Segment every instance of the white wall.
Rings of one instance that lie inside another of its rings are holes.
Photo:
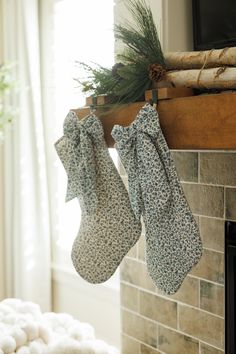
[[[120,301],[119,288],[113,286],[108,284],[93,285],[86,282],[74,272],[55,266],[53,269],[53,311],[58,312],[65,312],[70,314],[81,321],[90,323],[94,327],[96,337],[104,340],[110,344],[120,348]]]
[[[162,31],[163,49],[165,52],[170,51],[185,51],[192,50],[193,46],[192,15],[192,2],[189,0],[163,0],[162,27]]]

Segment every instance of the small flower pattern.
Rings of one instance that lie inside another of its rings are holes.
[[[173,294],[178,290],[187,274],[193,266],[197,264],[202,254],[202,244],[198,227],[187,202],[177,175],[175,165],[164,137],[162,133],[157,112],[148,102],[140,111],[132,124],[128,127],[122,127],[117,125],[113,127],[112,134],[116,142],[116,147],[128,175],[130,200],[135,215],[138,221],[143,216],[146,234],[146,257],[148,272],[156,286],[167,294]]]
[[[56,151],[63,164],[68,176],[68,183],[66,197],[66,202],[78,196],[82,214],[80,226],[78,234],[74,241],[71,252],[72,262],[77,272],[86,280],[91,283],[101,283],[109,279],[115,271],[124,257],[130,249],[137,241],[141,234],[141,223],[134,216],[127,191],[111,158],[104,139],[103,127],[99,119],[93,113],[80,121],[74,112],[70,111],[64,121],[64,134],[55,144]]]

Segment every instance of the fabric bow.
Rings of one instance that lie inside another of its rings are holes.
[[[129,191],[132,208],[137,219],[143,214],[145,203],[147,208],[148,201],[145,198],[145,188],[147,188],[148,173],[155,173],[157,182],[160,188],[159,191],[159,199],[157,203],[162,211],[171,195],[169,183],[165,169],[165,158],[164,153],[159,145],[159,139],[162,134],[156,110],[148,104],[141,109],[134,122],[128,127],[124,127],[116,125],[113,127],[112,134],[116,142],[116,146],[119,152],[122,161],[127,171],[129,186]],[[153,163],[151,170],[148,161],[152,161]],[[145,155],[149,153],[149,158],[145,159]],[[143,153],[146,148],[146,154]],[[147,174],[147,178],[143,177]]]
[[[93,115],[80,121],[74,112],[70,111],[64,122],[64,136],[56,142],[55,147],[59,157],[67,173],[68,179],[66,198],[66,201],[69,201],[76,197],[80,197],[84,204],[87,213],[93,213],[96,209],[98,204],[98,200],[96,188],[96,165],[94,155],[95,144],[103,139],[103,130],[100,121]]]

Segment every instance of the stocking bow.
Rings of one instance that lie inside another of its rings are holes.
[[[67,173],[68,179],[66,197],[66,201],[69,201],[76,197],[80,197],[81,201],[83,201],[87,213],[91,213],[96,210],[98,202],[96,187],[96,166],[94,158],[94,152],[96,148],[96,144],[103,139],[103,130],[100,121],[93,115],[80,121],[74,112],[70,111],[64,122],[64,136],[58,140],[55,145],[56,150],[60,158]]]
[[[153,107],[147,104],[141,110],[133,123],[128,127],[123,127],[116,124],[111,132],[116,142],[116,146],[119,152],[122,161],[127,171],[129,184],[129,191],[132,208],[137,219],[139,219],[143,212],[145,202],[147,207],[148,200],[145,200],[145,189],[147,186],[148,174],[152,172],[152,166],[148,165],[143,153],[143,149],[147,149],[146,153],[148,153],[154,158],[152,160],[155,165],[155,170],[158,171],[157,178],[159,185],[159,200],[160,210],[163,210],[171,195],[170,187],[165,168],[165,164],[162,152],[158,147],[158,143],[160,136],[162,133],[159,124],[157,114]],[[147,178],[142,177],[146,174]]]

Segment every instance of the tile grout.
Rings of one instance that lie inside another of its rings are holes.
[[[183,335],[195,340],[196,341],[200,344],[201,343],[205,344],[214,348],[222,351],[222,348],[215,346],[215,345],[198,338],[183,331],[179,330],[176,329],[160,322],[155,321],[145,317],[145,316],[138,314],[138,316],[155,324],[161,327],[161,326],[179,334]],[[147,344],[136,338],[129,335],[124,332],[122,333],[128,336],[137,341],[139,341],[144,344],[147,345]],[[122,309],[135,315],[137,315],[137,313],[136,313],[131,310],[127,310],[129,309],[122,308]],[[149,345],[152,349],[153,348],[155,347],[153,347]],[[156,349],[158,350],[158,348],[155,348]]]
[[[143,341],[123,332],[122,334],[131,339],[137,341],[137,342],[146,346],[151,349],[153,349],[157,351],[161,354],[166,354],[165,352],[161,351],[159,351],[161,350],[157,348],[159,347],[154,347],[147,343],[143,342]],[[135,354],[137,353],[133,353],[131,354]]]
[[[134,286],[133,287],[138,289],[141,293],[141,291],[148,293],[148,294],[156,296],[168,301],[173,302],[180,305],[181,306],[183,306],[191,308],[195,310],[201,311],[207,314],[224,320],[224,316],[221,316],[209,311],[205,310],[200,307],[200,298],[199,301],[199,306],[197,307],[178,300],[173,300],[167,297],[160,294],[150,292],[150,291]],[[129,307],[122,306],[122,308],[124,308],[135,313],[144,317],[147,319],[150,319],[151,321],[155,321],[150,318],[140,314],[140,312],[137,312],[128,308]],[[199,289],[200,287],[200,279],[198,279],[199,281]],[[127,285],[127,283],[123,282],[123,283]],[[223,284],[222,287],[224,287]]]

